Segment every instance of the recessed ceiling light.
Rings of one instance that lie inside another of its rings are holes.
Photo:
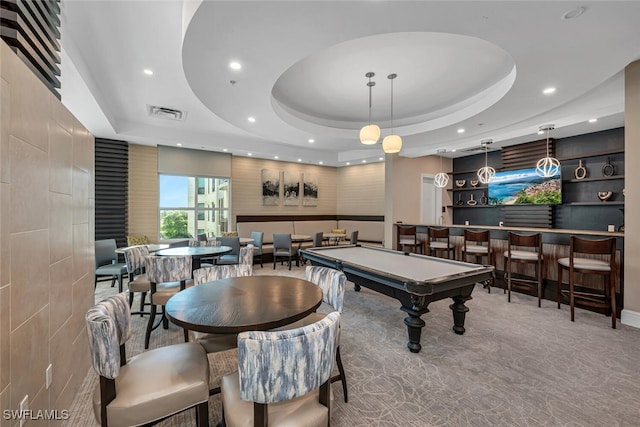
[[[453,152],[456,152],[456,149],[452,149],[449,151]]]
[[[145,69],[143,70],[144,74],[145,74],[150,76],[154,74],[152,70],[150,69]]]
[[[540,130],[536,132],[538,133],[537,134],[541,135],[544,134],[544,131]]]
[[[551,94],[555,93],[556,89],[555,87],[548,87],[543,90],[543,94]]]
[[[589,123],[593,123],[597,122],[598,119],[597,118],[593,118],[588,120]]]
[[[229,149],[225,148],[224,147],[223,152],[227,152],[228,150]]]
[[[176,143],[177,146],[182,146],[182,143]]]
[[[252,153],[250,152],[249,151],[248,156],[252,156]]]
[[[251,116],[252,117],[248,117],[248,121],[252,123],[254,123],[256,121],[255,117]]]
[[[384,160],[384,157],[379,157],[379,160],[382,161]]]
[[[362,160],[362,163],[366,163],[366,160]]]
[[[229,63],[229,67],[234,70],[239,70],[243,67],[242,66],[239,62],[235,61],[233,61]]]
[[[274,156],[274,159],[279,159],[279,156]]]
[[[346,165],[350,165],[351,163],[350,162],[346,162]]]
[[[302,162],[302,159],[300,158],[297,159],[298,162]]]
[[[574,19],[582,15],[586,10],[585,6],[582,6],[569,10],[562,15],[561,18],[563,20],[567,20]]]
[[[314,143],[316,141],[313,139],[308,139],[309,144],[310,143]]]
[[[322,165],[323,163],[323,161],[319,161],[319,164]]]
[[[465,132],[465,129],[463,128],[459,128],[458,130],[457,128],[457,133],[458,133],[460,134]]]

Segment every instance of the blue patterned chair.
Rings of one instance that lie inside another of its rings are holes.
[[[126,295],[122,293],[105,299],[90,309],[85,316],[93,369],[101,377],[92,401],[97,422],[103,427],[115,426],[152,425],[182,411],[196,408],[196,416],[199,426],[208,426],[209,374],[209,365],[207,357],[202,347],[194,343],[187,343],[167,346],[144,352],[127,360],[126,355],[125,343],[131,336],[131,317]]]
[[[96,288],[99,281],[111,280],[111,286],[114,287],[116,279],[118,282],[119,293],[123,291],[123,277],[128,274],[126,263],[118,262],[118,257],[116,252],[116,243],[115,239],[95,240],[95,277],[94,288]]]
[[[138,314],[142,316],[149,313],[144,311],[145,300],[147,294],[150,290],[150,283],[146,274],[146,257],[150,255],[147,246],[133,246],[124,249],[125,260],[129,274],[128,290],[129,294],[129,305],[131,308],[135,293],[141,293],[140,306],[140,312],[132,312],[132,314]]]
[[[330,378],[337,344],[340,313],[332,312],[317,322],[300,328],[280,331],[259,331],[243,332],[238,335],[238,371],[223,377],[221,387],[224,419],[226,427],[280,425],[314,427],[330,425]]]
[[[254,249],[254,256],[259,257],[261,268],[263,267],[263,241],[264,233],[260,231],[252,231],[250,237],[253,241]]]
[[[204,283],[231,277],[239,277],[250,276],[252,273],[251,268],[244,265],[234,264],[236,265],[221,265],[197,269],[193,271],[194,283],[196,286]],[[195,331],[190,331],[191,341],[195,341],[202,345],[207,353],[214,353],[233,349],[237,347],[237,334],[212,334]]]
[[[330,311],[337,311],[342,314],[343,307],[344,295],[347,279],[344,273],[331,268],[319,266],[307,266],[305,270],[305,279],[315,284],[321,288],[323,295],[323,303],[330,305]],[[336,363],[340,374],[331,377],[331,382],[341,381],[344,395],[344,401],[348,403],[348,395],[346,377],[340,354],[339,336],[336,354]],[[314,323],[326,316],[326,312],[316,312],[298,321],[276,330],[285,330],[302,327],[306,325]]]
[[[168,320],[165,314],[164,307],[169,298],[185,288],[187,281],[191,279],[191,265],[192,261],[190,256],[147,256],[147,276],[150,283],[150,296],[151,310],[145,336],[145,349],[149,349],[150,333],[162,323],[165,329],[168,329]],[[154,322],[157,312],[158,305],[162,308],[162,317],[154,326]],[[188,331],[184,329],[185,342],[188,342]]]

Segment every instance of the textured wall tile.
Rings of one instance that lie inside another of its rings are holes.
[[[0,93],[2,94],[0,97],[0,182],[9,182],[10,178],[9,143],[11,116],[10,102],[11,98],[11,87],[7,81],[3,79],[0,79]]]
[[[75,371],[75,363],[73,351],[73,338],[68,329],[69,328],[65,327],[53,335],[50,341],[50,349],[51,357],[50,361],[53,367],[53,380],[49,390],[54,401],[57,397],[63,390],[69,379]]]
[[[73,246],[74,250],[73,255],[73,272],[72,279],[74,283],[85,275],[88,275],[95,271],[95,263],[92,261],[91,254],[94,249],[89,247],[89,238],[88,234],[89,226],[88,224],[78,224],[73,226]]]
[[[71,217],[72,201],[72,196],[70,195],[55,193],[49,193],[50,201],[50,213],[49,217],[50,237],[50,262],[54,263],[71,256],[73,251],[72,216]]]
[[[49,187],[48,156],[46,152],[12,136],[10,142],[11,180],[11,232],[18,232],[48,228],[48,217],[42,213],[48,212],[48,191]]]
[[[11,259],[10,242],[9,238],[11,226],[10,217],[11,212],[10,195],[10,184],[0,183],[0,287],[10,283],[11,274],[10,273],[10,263]]]
[[[73,202],[72,211],[73,213],[72,218],[73,224],[86,224],[89,222],[88,207],[89,181],[89,176],[87,172],[74,167],[72,176],[73,182]]]
[[[49,354],[48,348],[49,338],[49,310],[47,306],[23,323],[11,333],[11,407],[18,407],[20,400],[27,394],[32,398],[40,389],[44,389],[45,375]]]
[[[11,320],[13,329],[19,326],[49,303],[49,241],[48,229],[31,232],[19,233],[11,235],[11,301]],[[47,331],[48,329],[48,317],[47,319]]]
[[[71,134],[54,121],[51,121],[50,131],[49,172],[50,177],[49,182],[49,187],[50,191],[67,194],[71,194],[72,190],[72,173],[73,151],[73,140]]]
[[[1,288],[0,289],[0,390],[2,390],[9,385],[10,377],[10,295],[10,284]]]
[[[75,126],[73,133],[73,165],[78,168],[87,173],[89,173],[93,167],[93,163],[92,150],[90,145],[93,140],[93,136],[85,129],[81,126]]]
[[[5,388],[0,393],[0,408],[7,409],[18,409],[16,408],[12,408],[10,404],[10,388]],[[3,418],[5,417],[0,417],[0,427],[7,427],[11,426],[12,422]]]
[[[50,297],[51,301],[55,301],[55,309],[51,311],[50,328],[52,333],[58,333],[58,329],[71,317],[73,308],[70,296],[72,291],[72,280],[69,272],[72,271],[72,258],[70,257],[55,263],[50,266]],[[55,354],[52,350],[52,356]]]

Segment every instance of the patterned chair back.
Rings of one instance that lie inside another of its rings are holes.
[[[309,393],[329,381],[336,352],[340,313],[332,312],[318,322],[299,328],[275,332],[259,331],[244,332],[238,335],[238,361],[240,385],[240,396],[242,400],[265,404],[288,400]]]
[[[146,257],[147,265],[147,275],[149,282],[154,283],[185,281],[191,278],[192,261],[190,256],[152,256],[154,255]]]
[[[193,273],[194,285],[198,285],[207,282],[233,277],[242,277],[251,275],[251,270],[245,266],[235,264],[233,265],[220,265],[202,268],[194,270]]]
[[[333,307],[333,309],[341,313],[343,309],[344,294],[347,280],[346,275],[341,271],[326,267],[316,266],[307,266],[305,272],[305,279],[315,284],[321,288],[323,295],[323,301]]]
[[[248,266],[251,270],[253,268],[254,246],[250,244],[240,248],[239,255],[239,264]]]
[[[120,349],[132,335],[130,310],[125,293],[120,293],[98,303],[88,310],[85,317],[93,368],[99,375],[111,379],[116,378],[119,374],[120,368],[126,361],[121,360],[121,354]]]
[[[147,246],[132,246],[134,247],[125,248],[124,252],[127,269],[130,274],[135,274],[136,272],[143,273],[146,269],[146,257],[149,256],[149,251]]]

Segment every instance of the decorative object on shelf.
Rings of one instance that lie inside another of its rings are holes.
[[[371,124],[372,93],[372,87],[375,86],[375,82],[372,82],[371,79],[376,74],[373,72],[369,72],[364,75],[370,80],[367,84],[369,91],[369,116],[368,125],[361,128],[360,133],[360,140],[362,144],[367,145],[371,145],[376,144],[380,136],[380,128],[375,124]]]
[[[536,172],[539,176],[548,178],[557,175],[560,169],[560,164],[559,160],[555,158],[550,156],[549,147],[549,131],[554,129],[556,127],[552,124],[548,124],[540,127],[540,131],[546,131],[546,157],[541,159],[537,163],[536,168]]]
[[[587,169],[583,166],[582,159],[579,160],[579,165],[574,171],[574,175],[576,179],[580,180],[584,179],[587,175]]]
[[[443,188],[447,186],[449,181],[449,177],[448,174],[444,173],[443,170],[442,155],[440,155],[440,172],[435,175],[434,180],[434,185],[439,188]],[[438,149],[437,152],[438,154],[446,153],[446,149]]]
[[[486,195],[486,192],[483,192],[481,197],[480,197],[479,201],[481,205],[486,205],[488,203],[488,199]]]
[[[597,193],[597,197],[603,202],[607,201],[608,200],[612,197],[613,193],[610,191],[608,191],[604,192],[602,191]]]
[[[620,208],[619,210],[620,210],[623,216],[623,224],[618,227],[618,231],[620,232],[624,232],[624,208]]]
[[[472,195],[471,193],[470,198],[467,202],[467,205],[471,206],[475,206],[477,203],[477,202],[474,198],[473,193]]]
[[[625,196],[626,196],[626,191],[624,187],[622,190],[622,195]]]
[[[466,180],[456,180],[455,183],[458,188],[460,188],[464,187],[464,186],[466,182]]]
[[[470,180],[470,184],[472,187],[476,187],[478,185],[479,181],[477,180]]]
[[[393,82],[397,75],[398,74],[390,74],[386,77],[391,80],[391,133],[384,138],[382,143],[384,152],[388,154],[398,153],[402,147],[402,140],[400,136],[394,134],[393,119]]]
[[[494,168],[488,166],[488,146],[494,141],[491,139],[485,139],[481,141],[481,145],[485,147],[485,166],[480,168],[477,173],[478,178],[480,182],[484,184],[488,184],[494,176],[496,172]]]
[[[615,167],[612,163],[611,165],[609,158],[607,158],[602,168],[602,175],[606,177],[610,177],[614,175],[615,173]]]
[[[462,195],[460,192],[458,195],[458,200],[454,203],[458,206],[460,206],[464,204],[463,200],[462,199]]]

